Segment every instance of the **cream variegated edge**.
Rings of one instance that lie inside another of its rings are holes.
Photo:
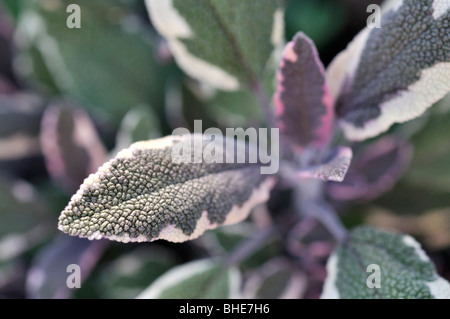
[[[347,121],[343,120],[339,121],[347,139],[354,141],[361,141],[378,135],[388,130],[393,124],[406,122],[419,116],[425,112],[431,105],[437,102],[445,96],[450,90],[450,63],[446,62],[442,62],[422,71],[420,79],[412,84],[395,98],[380,105],[380,116],[365,123],[363,127],[358,127]],[[352,83],[347,83],[354,75],[360,62],[361,55],[372,30],[366,27],[350,43],[345,50],[338,54],[328,67],[326,75],[327,83],[334,99],[337,99],[344,86],[348,86]],[[434,0],[432,6],[434,10],[432,18],[437,19],[450,9],[450,1],[444,0]],[[396,11],[403,5],[404,0],[388,0],[383,3],[382,10],[383,14],[391,10]]]
[[[146,289],[137,296],[136,299],[158,299],[163,291],[168,288],[172,287],[189,278],[198,274],[200,274],[217,265],[217,262],[213,259],[202,259],[175,267],[164,274],[155,281]],[[240,294],[240,288],[241,276],[239,270],[235,267],[231,267],[228,269],[229,283],[229,291],[228,298],[232,299],[235,298],[239,298]]]
[[[187,74],[194,78],[207,83],[217,88],[229,91],[239,90],[240,86],[239,80],[234,76],[230,74],[218,67],[196,57],[189,52],[184,44],[178,39],[187,39],[195,37],[188,24],[173,5],[172,0],[145,0],[151,20],[158,32],[164,36],[167,40],[172,53],[179,64]]]
[[[200,219],[198,219],[195,230],[189,235],[184,234],[182,230],[176,227],[176,225],[169,225],[161,230],[160,235],[149,240],[148,237],[141,235],[135,238],[127,236],[121,236],[111,235],[107,236],[97,231],[87,238],[91,240],[106,238],[112,240],[125,243],[132,242],[145,242],[159,240],[166,240],[170,242],[179,243],[195,239],[201,236],[205,231],[214,229],[218,227],[239,223],[247,218],[254,207],[265,202],[269,199],[270,191],[273,187],[276,181],[274,177],[269,177],[261,183],[259,187],[254,189],[249,199],[241,205],[234,205],[226,217],[224,223],[210,223],[207,211],[203,211]]]
[[[207,211],[203,211],[201,216],[196,223],[196,227],[193,232],[189,235],[184,234],[182,230],[173,225],[169,225],[162,229],[157,237],[149,238],[143,235],[132,237],[125,235],[120,236],[103,234],[99,231],[95,231],[90,235],[81,237],[91,240],[99,240],[103,238],[124,243],[133,242],[146,242],[158,240],[165,240],[178,243],[195,239],[202,235],[205,231],[214,229],[220,226],[229,225],[241,222],[247,218],[254,207],[265,202],[269,199],[270,193],[276,182],[276,177],[269,176],[259,184],[259,186],[254,188],[250,196],[245,202],[240,205],[233,205],[230,211],[226,215],[224,223],[210,223]],[[121,158],[132,158],[134,150],[141,149],[162,149],[172,147],[177,143],[182,143],[187,141],[185,135],[170,135],[165,137],[157,139],[133,143],[130,147],[119,152],[116,157],[103,164],[96,172],[88,176],[78,190],[72,197],[68,205],[64,211],[72,209],[72,203],[77,202],[81,200],[85,191],[99,188],[101,184],[103,177],[110,170],[112,163]],[[190,134],[191,141],[200,140],[208,140],[208,135],[196,134]],[[57,228],[64,232],[65,225],[60,223]],[[235,141],[226,137],[226,142],[233,142],[233,146]],[[245,145],[241,142],[237,142],[241,146]],[[255,147],[250,145],[250,148]]]
[[[226,71],[219,67],[197,57],[189,52],[185,45],[181,40],[184,39],[191,39],[201,35],[195,35],[189,25],[178,11],[173,4],[173,0],[145,0],[151,20],[158,32],[166,38],[170,49],[180,67],[190,76],[216,88],[227,91],[235,91],[240,89],[243,83],[234,75]],[[272,31],[270,41],[274,48],[274,54],[279,50],[284,42],[284,13],[282,9],[279,9],[274,12]]]
[[[340,294],[336,284],[339,273],[339,257],[335,251],[330,256],[326,265],[327,273],[327,277],[324,283],[323,290],[320,299],[340,299]],[[450,299],[450,284],[448,281],[436,274],[435,280],[431,281],[424,281],[424,283],[429,289],[432,296],[436,299]],[[418,242],[412,237],[408,235],[403,235],[403,242],[406,246],[413,247],[417,256],[423,261],[428,262],[432,262],[423,250]]]
[[[351,123],[341,119],[341,126],[347,138],[351,140],[359,141],[376,136],[388,130],[394,123],[402,123],[413,119],[421,115],[432,105],[444,97],[450,90],[450,62],[442,62],[422,71],[420,79],[416,82],[409,86],[406,90],[401,92],[397,97],[380,105],[380,110],[381,114],[375,119],[369,121],[362,127],[358,127]]]

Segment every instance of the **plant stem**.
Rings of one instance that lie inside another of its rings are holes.
[[[270,227],[260,232],[255,236],[247,239],[242,242],[228,257],[226,261],[227,268],[228,267],[238,264],[247,258],[257,250],[263,245],[268,242],[268,240],[276,234],[276,227]]]
[[[318,220],[334,237],[339,242],[344,241],[347,237],[348,232],[341,222],[333,208],[323,199],[323,187],[324,183],[322,181],[314,179],[305,179],[299,180],[295,190],[295,207],[298,212],[305,216],[310,216]]]

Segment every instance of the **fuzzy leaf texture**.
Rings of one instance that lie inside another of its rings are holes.
[[[116,157],[100,167],[98,171],[87,178],[61,214],[59,220],[59,229],[71,235],[93,239],[105,238],[123,242],[138,242],[162,239],[174,242],[181,242],[197,238],[206,230],[220,226],[239,222],[245,219],[255,205],[265,202],[275,181],[274,177],[260,174],[260,164],[225,162],[229,145],[227,139],[210,141],[210,136],[198,134],[189,135],[169,136],[159,139],[134,143],[130,147],[119,152]],[[208,152],[215,154],[214,160],[220,154],[224,162],[223,164],[206,159]],[[233,147],[248,146],[232,141]],[[203,158],[196,155],[198,150],[203,151]],[[173,154],[178,157],[174,160]]]
[[[218,0],[146,0],[147,8],[152,22],[160,34],[166,38],[169,46],[178,64],[187,74],[216,88],[233,91],[251,85],[260,78],[274,50],[283,43],[283,32],[284,28],[283,13],[278,0],[230,0],[226,1]]]
[[[362,140],[373,137],[388,130],[392,124],[405,122],[421,115],[425,110],[445,96],[450,90],[450,0],[392,0],[384,8],[380,28],[366,28],[355,38],[345,50],[334,59],[327,71],[327,80],[336,102],[336,112],[346,137],[351,140]]]
[[[212,259],[203,259],[181,265],[173,268],[155,281],[136,298],[141,299],[224,299],[237,298],[239,294],[239,290],[241,282],[241,277],[238,269],[234,267],[228,269],[224,267],[220,261]]]
[[[328,152],[323,160],[321,164],[310,166],[299,171],[297,175],[302,178],[317,178],[326,181],[342,182],[346,175],[352,159],[353,155],[352,149],[348,147],[335,147]]]
[[[417,242],[411,237],[407,235],[397,234],[379,230],[369,227],[361,227],[354,230],[346,242],[339,245],[328,260],[327,269],[328,273],[321,298],[328,299],[370,299],[374,298],[393,299],[450,299],[450,284],[436,273],[435,267]],[[378,265],[380,270],[379,287],[369,288],[368,282],[375,284],[374,278],[368,278],[375,273],[374,270],[367,270],[370,265]]]
[[[325,71],[314,44],[304,33],[297,33],[293,40],[286,45],[277,73],[277,88],[274,98],[275,112],[280,130],[292,143],[297,151],[301,151],[308,146],[325,147],[330,137],[334,115],[333,108],[333,101],[325,81]]]

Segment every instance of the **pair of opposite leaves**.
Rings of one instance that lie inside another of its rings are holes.
[[[313,42],[300,32],[286,45],[279,64],[274,102],[277,125],[296,153],[300,153],[307,148],[326,149],[336,117],[348,139],[360,141],[377,135],[387,130],[392,124],[407,121],[418,116],[450,91],[450,2],[443,0],[393,0],[385,5],[380,29],[364,29],[325,71]],[[60,216],[59,229],[71,235],[93,239],[106,238],[119,241],[152,241],[158,239],[180,242],[198,237],[207,229],[238,222],[246,218],[253,207],[266,201],[275,182],[275,177],[261,174],[259,164],[198,164],[174,163],[171,159],[171,149],[176,144],[199,140],[204,144],[210,142],[208,136],[184,135],[136,143],[124,150],[86,179]],[[147,0],[150,16],[156,28],[166,39],[179,65],[191,76],[221,89],[234,90],[244,87],[252,87],[261,75],[274,50],[282,41],[282,16],[276,0],[225,1]],[[298,173],[302,176],[317,177],[327,180],[342,180],[351,159],[351,149],[339,148],[322,164]]]

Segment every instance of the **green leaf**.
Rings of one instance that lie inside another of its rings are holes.
[[[307,282],[305,274],[287,260],[280,258],[271,260],[251,274],[244,285],[243,292],[244,298],[255,299],[298,299],[302,298],[305,291]]]
[[[225,1],[215,0],[147,0],[146,4],[152,21],[156,28],[168,41],[169,46],[178,63],[185,72],[194,78],[205,82],[217,88],[225,90],[236,90],[241,87],[247,87],[253,85],[261,76],[273,52],[283,41],[283,13],[277,0],[229,0]]]
[[[328,68],[328,80],[331,91],[336,101],[336,112],[346,137],[351,140],[359,141],[376,136],[388,130],[393,124],[406,122],[421,115],[430,107],[450,92],[450,39],[448,35],[450,31],[450,6],[447,0],[394,0],[385,5],[379,28],[367,27],[357,35],[347,48],[335,58]]]
[[[425,127],[414,136],[412,140],[415,149],[413,158],[409,169],[405,177],[405,181],[414,186],[426,188],[435,192],[446,192],[450,191],[450,144],[448,141],[448,125],[450,118],[450,113],[445,114],[432,114],[429,119]]]
[[[5,179],[4,177],[0,179],[0,261],[8,260],[39,244],[52,233],[50,225],[51,221],[48,211],[47,203],[40,197],[36,190],[32,185],[25,181],[17,179]]]
[[[240,272],[234,267],[226,269],[220,261],[212,259],[203,259],[181,265],[172,269],[159,278],[136,298],[141,299],[214,299],[237,298],[239,294],[240,284]]]
[[[138,106],[128,112],[123,119],[116,137],[115,153],[135,142],[142,140],[157,138],[161,136],[161,132],[158,120],[151,108],[147,106]]]
[[[140,104],[149,104],[156,108],[163,106],[164,71],[156,61],[154,54],[155,44],[155,37],[121,1],[97,1],[81,0],[76,2],[82,9],[82,25],[80,29],[69,29],[66,24],[67,16],[65,2],[55,1],[34,0],[24,2],[24,7],[20,15],[17,28],[17,44],[22,61],[28,61],[29,68],[22,68],[22,76],[34,82],[50,88],[50,94],[58,93],[51,89],[55,85],[56,90],[78,100],[81,104],[94,110],[116,126],[128,110]]]
[[[125,299],[134,298],[154,281],[159,277],[176,265],[176,258],[169,251],[159,247],[140,247],[127,254],[126,254],[115,260],[109,265],[101,271],[99,281],[96,285],[98,290],[101,291],[101,297],[109,299],[114,298]]]
[[[149,241],[163,239],[175,242],[181,242],[197,238],[205,231],[223,225],[233,224],[244,220],[255,206],[268,200],[270,189],[274,186],[275,178],[269,175],[261,175],[261,165],[248,163],[230,163],[226,160],[227,152],[232,149],[235,157],[234,147],[238,147],[240,154],[245,154],[247,145],[230,139],[222,139],[212,135],[189,134],[183,135],[168,136],[164,138],[136,143],[118,153],[116,157],[103,165],[98,171],[87,178],[61,214],[58,229],[71,235],[93,239],[106,238],[122,242]],[[204,157],[197,156],[200,150]]]
[[[414,239],[408,235],[396,234],[367,227],[361,227],[354,230],[350,235],[347,241],[339,245],[329,259],[327,266],[328,276],[325,283],[323,292],[321,297],[327,299],[370,298],[443,299],[450,298],[450,284],[436,273],[435,267],[429,258]],[[380,276],[377,280],[377,272]],[[377,271],[374,267],[379,267]]]

